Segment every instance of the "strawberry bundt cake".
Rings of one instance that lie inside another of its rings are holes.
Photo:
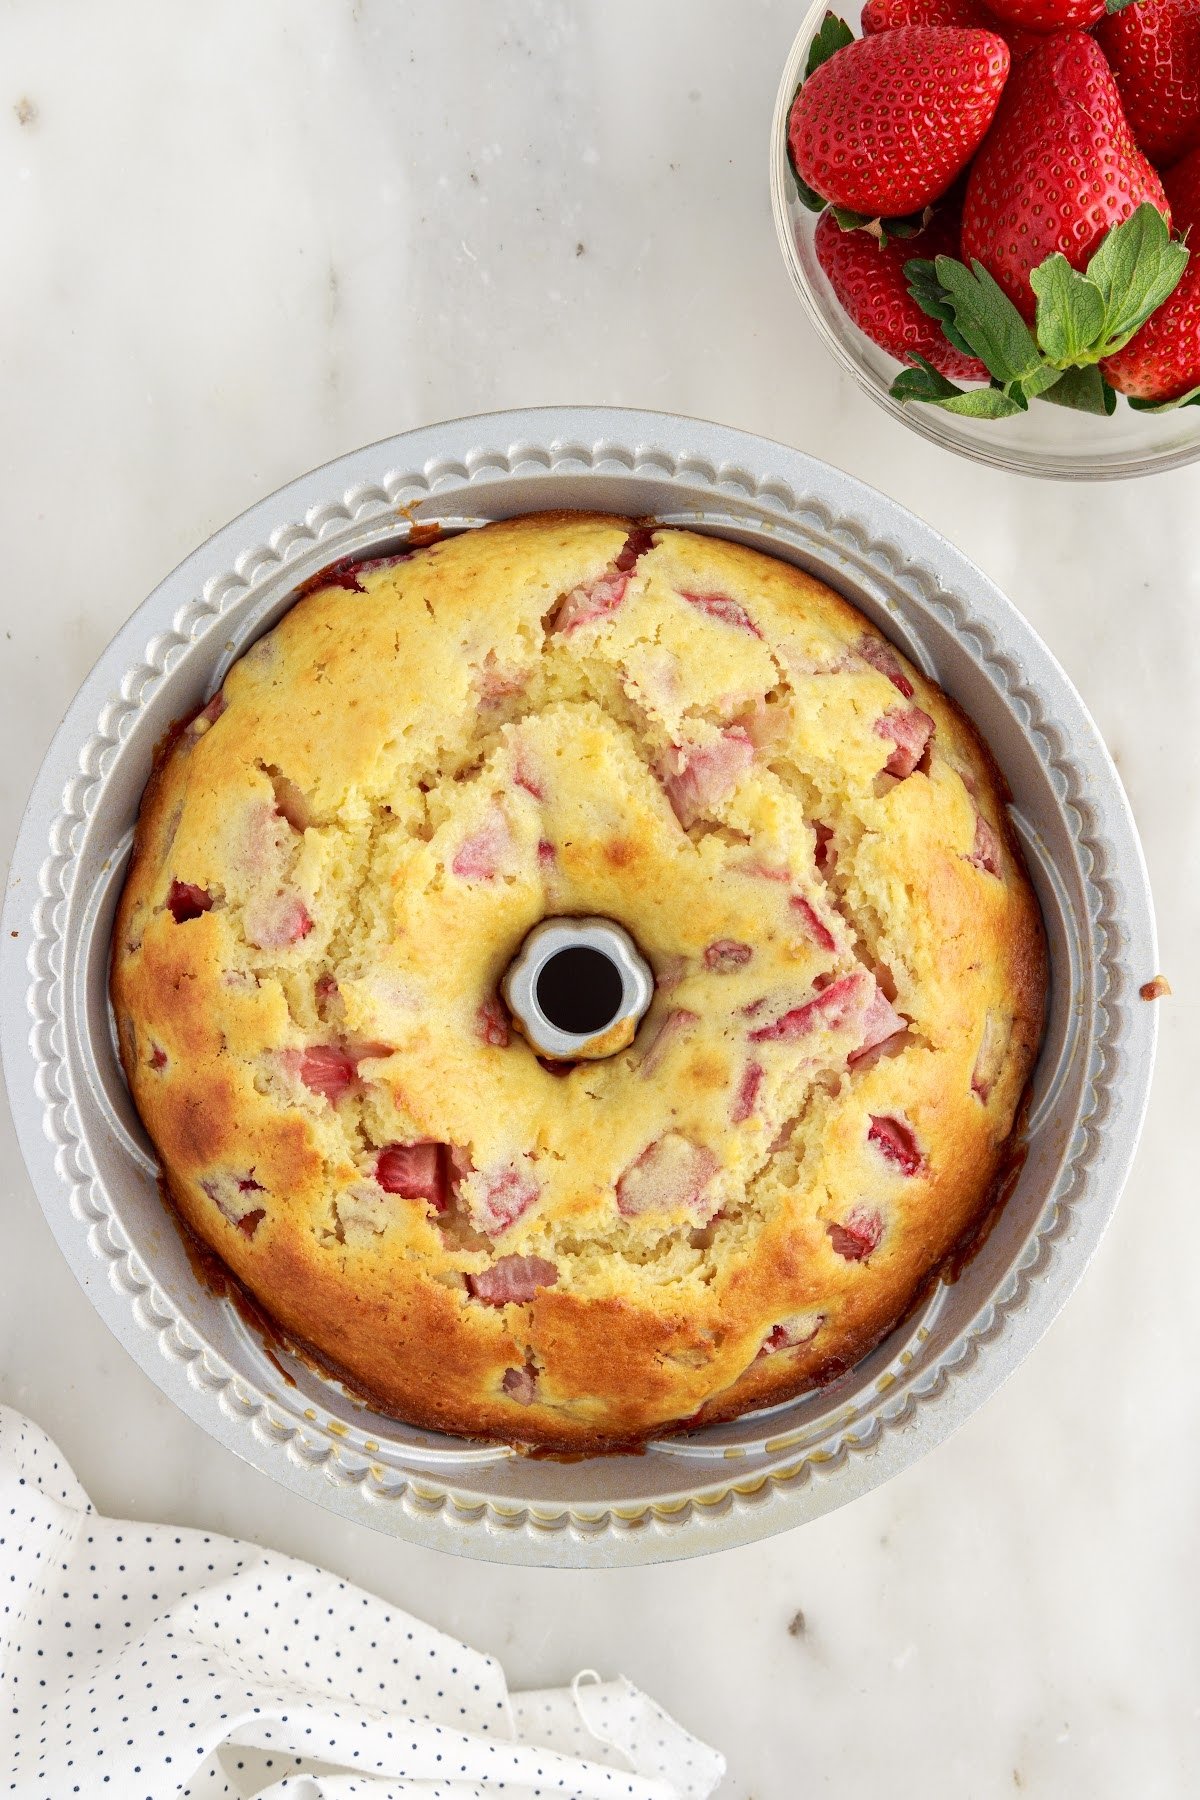
[[[1039,911],[1007,818],[1002,779],[972,726],[857,610],[799,569],[732,543],[606,516],[555,513],[500,522],[399,556],[332,567],[231,670],[218,694],[163,745],[144,798],[113,943],[112,992],[124,1068],[175,1208],[290,1343],[382,1411],[424,1427],[561,1451],[599,1451],[783,1401],[851,1366],[897,1324],[991,1208],[1039,1044],[1047,973]],[[654,997],[634,1036],[607,1056],[553,1062],[512,1027],[501,985],[528,934],[547,917],[622,926],[653,973]]]

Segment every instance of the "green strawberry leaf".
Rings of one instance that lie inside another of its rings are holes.
[[[1104,306],[1102,345],[1095,354],[1109,354],[1123,346],[1152,313],[1171,294],[1181,278],[1188,259],[1188,249],[1181,241],[1172,239],[1165,219],[1155,206],[1146,201],[1129,218],[1109,230],[1087,265],[1086,278],[1100,293]]]
[[[914,366],[905,369],[894,380],[890,390],[891,396],[902,401],[919,400],[938,403],[945,399],[964,394],[965,390],[957,387],[932,366],[925,358],[914,353]]]
[[[905,240],[918,236],[925,227],[926,221],[920,214],[906,217],[894,217],[886,218],[882,221],[889,237]]]
[[[876,237],[882,247],[888,242],[888,236],[884,220],[877,216],[862,214],[851,209],[834,205],[832,209],[834,218],[842,231],[864,230]]]
[[[1200,405],[1200,387],[1195,387],[1175,399],[1164,401],[1157,401],[1128,397],[1128,405],[1134,410],[1145,413],[1161,413],[1173,411],[1183,407]]]
[[[927,315],[937,320],[951,345],[982,360],[1006,396],[1022,404],[1056,386],[1063,370],[1090,367],[1122,347],[1177,286],[1189,258],[1186,244],[1172,237],[1163,215],[1147,202],[1106,234],[1082,275],[1057,251],[1043,261],[1029,276],[1037,301],[1034,333],[986,269],[976,260],[969,269],[955,258],[911,259],[905,265],[906,283],[915,301]],[[1080,399],[1057,395],[1060,404],[1112,411],[1103,385],[1077,383]]]
[[[1116,394],[1096,365],[1092,364],[1085,367],[1069,369],[1061,373],[1059,380],[1043,397],[1057,405],[1110,417],[1116,406]]]
[[[1018,383],[1012,384],[1012,392],[1019,390],[1026,400],[1041,396],[1061,381],[1064,372],[1051,364],[1042,362],[1039,366],[1021,379]]]
[[[993,382],[989,390],[984,390],[1011,404],[1012,411],[1006,410],[1002,412],[986,411],[985,416],[1005,417],[1012,416],[1012,412],[1028,412],[1028,398],[1024,382],[1016,382],[1006,386]]]
[[[810,212],[821,213],[826,209],[828,202],[805,182],[799,175],[793,165],[792,174],[797,192],[798,199]]]
[[[828,202],[806,183],[798,171],[794,160],[789,132],[787,144],[787,153],[788,163],[799,200],[808,210],[819,213],[825,210]],[[798,85],[789,108],[789,115],[801,90]]]
[[[839,50],[854,41],[853,34],[842,19],[829,10],[810,45],[804,80]],[[811,187],[800,174],[794,160],[789,133],[786,153],[799,200],[804,207],[816,214],[824,211],[828,202]],[[797,88],[789,107],[789,118],[803,86],[803,81]]]
[[[935,261],[936,274],[954,316],[954,324],[973,354],[980,358],[996,380],[1005,387],[1035,373],[1042,360],[1032,333],[1011,301],[977,260],[970,269],[952,257],[940,256]]]
[[[960,415],[996,420],[1011,417],[1028,409],[1017,395],[1008,395],[1001,388],[982,387],[965,391],[953,401],[943,403],[944,409]]]
[[[1106,316],[1105,296],[1091,280],[1075,271],[1061,253],[1055,251],[1030,273],[1030,281],[1037,298],[1036,321],[1036,340],[1046,356],[1062,367],[1085,361],[1103,333]]]
[[[842,19],[829,10],[810,45],[805,74],[806,81],[824,63],[854,40],[854,35]]]
[[[939,280],[934,262],[929,259],[913,257],[908,259],[904,266],[904,275],[910,292],[919,305],[932,317],[944,321],[952,321],[953,314],[948,302],[948,297]]]
[[[1137,3],[1137,0],[1105,0],[1107,14],[1110,15],[1117,13],[1125,9],[1129,5]]]
[[[832,210],[839,227],[844,231],[863,230],[875,238],[882,249],[893,238],[903,239],[916,236],[923,228],[924,222],[921,216],[887,218],[859,213],[850,209],[833,205]]]
[[[916,354],[914,358],[916,366],[906,369],[895,379],[890,390],[891,396],[904,402],[915,400],[935,405],[958,415],[994,419],[1009,417],[1025,410],[1025,402],[994,387],[965,390],[952,383],[923,358]]]
[[[940,323],[944,335],[953,347],[965,355],[974,355],[970,346],[955,325],[953,309],[949,303],[949,296],[938,279],[934,263],[926,259],[912,258],[904,264],[904,272],[910,293],[920,308],[928,315]]]

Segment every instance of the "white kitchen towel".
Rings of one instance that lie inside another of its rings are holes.
[[[0,1406],[0,1792],[30,1800],[365,1800],[491,1800],[707,1800],[724,1773],[723,1757],[695,1739],[624,1679],[606,1683],[587,1672],[569,1688],[509,1696],[499,1664],[332,1575],[283,1555],[199,1531],[116,1521],[98,1515],[59,1451],[38,1426]]]

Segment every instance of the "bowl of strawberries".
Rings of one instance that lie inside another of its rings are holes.
[[[795,286],[814,324],[837,359],[882,406],[922,434],[976,460],[1036,475],[1080,479],[1133,476],[1183,464],[1200,456],[1200,0],[998,0],[865,0],[857,31],[819,0],[799,31],[781,81],[772,130],[772,201],[779,238]]]

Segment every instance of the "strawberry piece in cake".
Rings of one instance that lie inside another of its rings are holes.
[[[884,1159],[894,1165],[907,1177],[915,1176],[924,1169],[924,1159],[911,1129],[905,1122],[892,1116],[872,1114],[867,1138]]]
[[[212,908],[213,900],[208,890],[200,886],[175,879],[171,882],[167,898],[167,907],[176,923],[182,923],[199,917]]]
[[[244,918],[244,927],[248,942],[261,949],[284,949],[300,942],[313,929],[313,921],[303,901],[298,896],[281,893],[260,897],[247,906]]]
[[[707,1190],[718,1170],[718,1159],[711,1150],[673,1131],[652,1142],[624,1172],[617,1182],[616,1190],[618,1209],[623,1216],[634,1217],[647,1213],[673,1211],[681,1207],[700,1208],[704,1205]]]
[[[468,1204],[472,1221],[479,1230],[489,1236],[496,1236],[511,1228],[535,1203],[540,1192],[540,1185],[528,1174],[514,1167],[506,1167],[483,1173],[478,1181],[472,1183]]]
[[[664,774],[663,783],[670,803],[681,825],[685,830],[731,794],[754,760],[754,748],[744,729],[732,728],[721,735],[715,742],[678,747],[674,753],[675,769]]]
[[[385,1192],[405,1198],[425,1200],[437,1213],[446,1212],[448,1204],[448,1184],[445,1146],[435,1142],[422,1141],[408,1144],[396,1143],[381,1149],[376,1163],[375,1179]]]
[[[758,639],[762,634],[743,606],[731,597],[721,594],[705,594],[681,591],[680,597],[689,605],[708,616],[732,627],[748,632]]]
[[[909,1021],[895,1009],[877,984],[862,1021],[862,1040],[857,1049],[850,1054],[848,1061],[852,1067],[874,1051],[883,1047],[894,1039],[907,1033]]]
[[[885,641],[865,633],[856,644],[856,652],[860,658],[889,680],[905,698],[912,698],[914,693],[913,685],[903,670],[896,652]]]
[[[836,1253],[847,1261],[859,1262],[867,1259],[880,1244],[884,1228],[882,1216],[877,1210],[859,1206],[853,1209],[844,1222],[831,1222],[826,1227],[832,1246]]]
[[[1002,873],[1002,855],[1000,841],[995,831],[982,815],[977,813],[973,846],[966,860],[990,875],[1000,877]]]
[[[809,900],[802,895],[793,895],[790,899],[790,906],[802,921],[807,934],[820,950],[831,953],[836,950],[836,941],[832,933],[822,920]]]
[[[650,1040],[641,1063],[641,1075],[648,1077],[654,1075],[666,1058],[674,1043],[700,1022],[698,1013],[685,1008],[677,1008],[668,1013]]]
[[[726,972],[746,965],[754,955],[750,944],[724,937],[711,943],[704,949],[703,958],[705,968],[714,972]]]
[[[509,1017],[501,1001],[495,995],[486,1000],[478,1009],[476,1017],[479,1036],[491,1047],[506,1048],[510,1041]]]
[[[895,745],[884,766],[885,773],[903,780],[916,769],[926,751],[935,729],[933,719],[920,709],[914,708],[892,709],[875,722],[875,733],[891,741]]]
[[[513,846],[507,823],[502,813],[496,808],[482,826],[463,840],[453,858],[451,865],[452,873],[464,880],[477,881],[493,881],[511,856]]]
[[[467,1287],[475,1297],[495,1306],[526,1303],[534,1299],[538,1290],[555,1285],[560,1277],[557,1266],[547,1259],[536,1256],[509,1255],[501,1258],[487,1270],[467,1276]]]
[[[564,597],[553,614],[549,629],[556,634],[570,633],[584,625],[594,623],[609,616],[619,608],[625,597],[630,577],[622,572],[599,577],[577,587]]]
[[[735,1124],[741,1124],[754,1115],[765,1072],[761,1064],[752,1061],[745,1070],[738,1087],[731,1110],[731,1121]]]

